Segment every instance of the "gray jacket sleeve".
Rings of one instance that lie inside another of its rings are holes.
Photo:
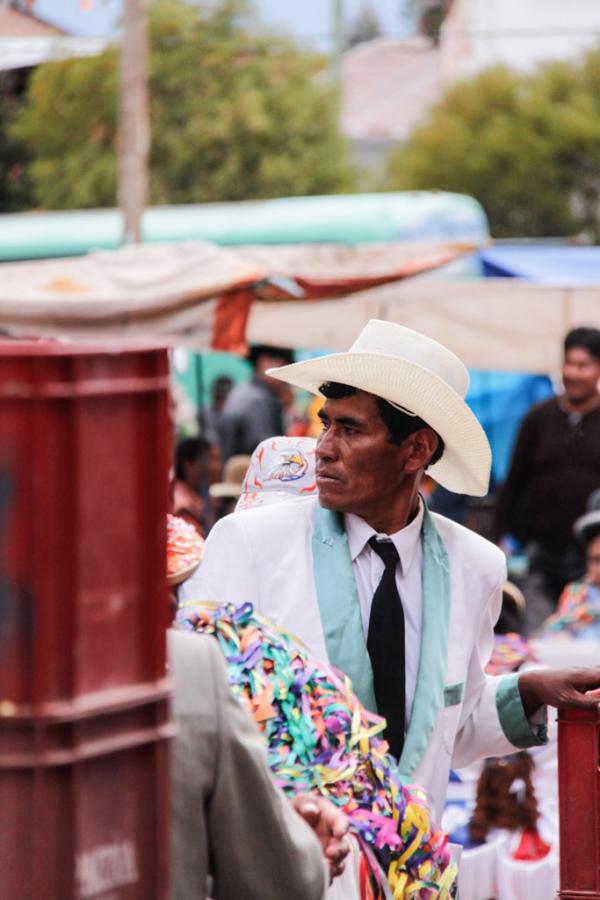
[[[320,900],[324,896],[328,879],[327,868],[317,838],[272,782],[262,738],[246,711],[230,692],[227,682],[224,660],[214,638],[173,631],[169,633],[169,655],[176,691],[174,707],[179,731],[175,741],[173,794],[174,816],[173,853],[173,900],[197,900],[204,897],[207,868],[214,877],[214,896],[221,900]]]

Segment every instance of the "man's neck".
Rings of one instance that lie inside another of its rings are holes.
[[[558,398],[559,405],[562,410],[568,414],[573,413],[578,413],[583,415],[599,407],[600,405],[600,393],[594,392],[593,394],[583,398],[569,398],[565,393]]]
[[[398,502],[393,509],[388,509],[375,512],[357,513],[373,530],[379,534],[392,535],[406,527],[414,518],[417,514],[419,506],[419,497],[417,487],[414,492],[408,497],[404,503]]]

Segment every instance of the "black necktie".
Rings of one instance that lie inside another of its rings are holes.
[[[395,574],[399,556],[393,542],[378,542],[374,535],[368,542],[385,564],[384,572],[373,597],[369,622],[367,645],[373,671],[375,696],[379,714],[387,719],[386,738],[393,756],[398,760],[403,747],[405,722],[405,632],[403,608],[396,584]]]

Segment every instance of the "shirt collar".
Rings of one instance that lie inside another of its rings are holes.
[[[392,535],[380,535],[364,520],[356,515],[349,513],[344,514],[344,525],[348,540],[348,545],[352,563],[356,560],[366,547],[370,538],[375,535],[379,538],[386,537],[394,543],[400,559],[401,573],[406,574],[412,564],[420,539],[423,517],[423,501],[419,498],[419,507],[416,515],[410,523]]]

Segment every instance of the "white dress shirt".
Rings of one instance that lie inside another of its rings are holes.
[[[421,536],[423,508],[421,501],[416,516],[406,527],[391,535],[378,534],[360,517],[349,513],[344,515],[344,521],[360,605],[363,630],[367,640],[372,599],[384,572],[384,562],[367,542],[374,534],[377,539],[391,541],[398,552],[399,560],[396,570],[396,583],[403,607],[405,623],[405,673],[406,711],[405,722],[409,723],[416,686],[420,649],[422,621],[422,570],[423,554]]]

